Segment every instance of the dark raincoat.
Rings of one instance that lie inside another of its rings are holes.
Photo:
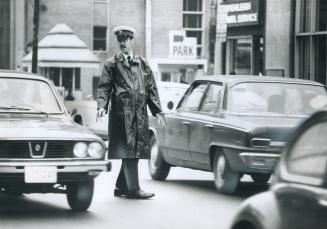
[[[109,141],[109,159],[136,158],[145,159],[149,158],[150,149],[149,144],[149,129],[147,110],[147,104],[153,116],[162,111],[155,81],[151,70],[148,64],[141,57],[134,55],[135,63],[131,65],[125,60],[123,54],[119,53],[108,60],[104,66],[100,80],[97,86],[97,108],[109,109],[109,125],[108,129]]]

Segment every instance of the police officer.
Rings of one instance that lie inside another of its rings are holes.
[[[114,36],[115,35],[121,52],[112,57],[105,63],[100,80],[97,86],[97,116],[102,117],[109,109],[109,125],[108,129],[109,141],[109,159],[122,159],[122,165],[116,183],[116,187],[114,191],[114,196],[124,196],[130,199],[147,199],[153,197],[155,193],[148,193],[140,189],[138,175],[138,163],[139,159],[148,159],[150,154],[147,106],[149,106],[151,113],[158,118],[158,123],[162,126],[166,126],[166,119],[161,107],[156,84],[151,70],[147,62],[142,58],[133,52],[134,39],[135,29],[129,26],[118,26],[113,29]]]

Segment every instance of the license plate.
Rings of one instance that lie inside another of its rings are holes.
[[[27,183],[56,183],[57,181],[57,167],[55,166],[32,166],[28,167],[25,167],[25,176],[24,176],[26,184]]]

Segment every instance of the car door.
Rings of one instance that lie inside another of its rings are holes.
[[[207,87],[207,82],[199,82],[194,84],[193,84],[183,97],[181,102],[177,108],[176,111],[169,114],[167,114],[167,118],[168,124],[165,131],[166,136],[164,136],[165,142],[167,149],[168,156],[170,160],[177,160],[179,165],[185,165],[186,167],[188,161],[190,161],[190,155],[189,150],[190,140],[189,136],[190,130],[190,118],[194,111],[198,110],[200,104],[203,96]],[[170,161],[170,162],[174,164],[174,161]]]
[[[216,83],[211,83],[208,87],[201,103],[199,109],[190,121],[190,130],[189,141],[190,143],[189,148],[194,167],[202,169],[210,169],[210,164],[209,145],[212,140],[212,137],[214,133],[215,123],[217,119],[217,112],[221,104],[221,99],[223,87],[222,84]]]
[[[295,142],[291,147],[285,160],[281,167],[283,172],[281,174],[282,178],[288,182],[276,186],[275,191],[279,206],[281,221],[281,228],[289,229],[292,228],[300,229],[309,228],[322,229],[327,227],[327,191],[326,187],[327,149],[326,141],[327,135],[327,120],[323,122],[317,123],[309,127]]]

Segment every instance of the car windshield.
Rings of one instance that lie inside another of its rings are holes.
[[[45,82],[37,80],[19,79],[0,78],[0,112],[9,112],[40,113],[63,113],[56,98],[49,84]]]
[[[230,95],[230,100],[229,108],[232,113],[239,113],[267,115],[286,115],[303,116],[308,115],[324,107],[327,103],[326,89],[320,86],[290,83],[266,82],[261,83],[255,82],[257,83],[239,83],[232,87]]]

